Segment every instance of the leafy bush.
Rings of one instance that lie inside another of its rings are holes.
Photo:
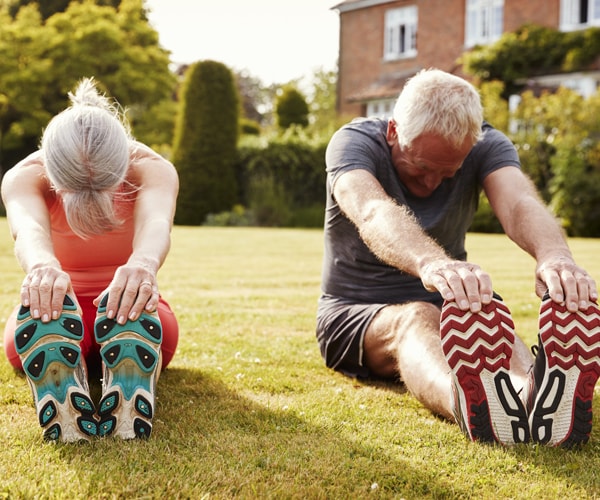
[[[570,236],[600,237],[600,123],[597,118],[600,114],[600,93],[586,99],[574,91],[560,87],[555,93],[545,92],[537,98],[531,91],[521,94],[521,102],[511,117],[511,126],[502,130],[511,138],[519,153],[523,170],[533,181],[544,200]],[[495,86],[493,92],[490,86],[482,95],[487,116],[494,116],[488,110],[508,109],[507,103],[500,96],[502,86]],[[495,232],[495,223],[487,202],[482,202],[471,230]]]
[[[238,193],[234,169],[239,122],[239,98],[232,73],[224,64],[213,61],[201,61],[190,66],[186,73],[181,92],[180,111],[176,125],[173,152],[173,162],[178,170],[180,178],[180,190],[175,221],[179,224],[201,225],[208,214],[229,210],[237,201]]]
[[[234,226],[239,227],[256,225],[253,213],[241,205],[235,205],[231,211],[226,211],[215,214],[209,214],[206,219],[204,225],[207,226]]]
[[[244,118],[240,118],[240,130],[242,134],[253,135],[259,135],[261,131],[261,126],[257,121]]]
[[[258,225],[277,226],[294,226],[313,227],[322,226],[326,179],[324,159],[328,136],[321,139],[311,139],[295,130],[291,130],[284,135],[244,142],[238,149],[238,158],[236,164],[237,183],[240,189],[238,194],[239,202],[250,208]],[[314,215],[320,212],[319,216]]]
[[[504,82],[506,89],[505,97],[519,89],[520,81],[532,76],[584,69],[596,59],[600,53],[600,28],[589,28],[585,30],[564,33],[551,28],[530,24],[526,24],[516,31],[504,33],[496,43],[477,47],[462,56],[465,72],[485,81],[498,80]]]

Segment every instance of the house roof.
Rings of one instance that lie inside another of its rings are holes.
[[[348,101],[353,102],[362,102],[380,99],[395,98],[399,95],[407,79],[415,75],[421,68],[417,66],[408,70],[390,74],[382,75],[374,82],[367,87],[359,90],[348,97]]]
[[[345,12],[378,5],[388,3],[392,0],[345,0],[331,7],[331,10],[337,10],[341,13]]]

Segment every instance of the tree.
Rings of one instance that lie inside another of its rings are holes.
[[[503,85],[496,82],[482,85],[482,95],[486,118],[490,118],[493,125],[503,128],[518,150],[523,170],[533,181],[551,210],[557,216],[569,236],[600,237],[600,124],[597,118],[600,113],[600,92],[586,99],[574,91],[562,87],[554,92],[543,91],[539,97],[529,90],[521,95],[519,104],[510,116],[510,121],[503,119],[509,106],[500,97]],[[485,229],[491,230],[489,217]],[[482,209],[490,207],[484,203]],[[483,215],[481,209],[477,215]],[[479,230],[484,229],[480,223]],[[478,222],[484,221],[482,216]]]
[[[315,72],[312,78],[312,91],[309,98],[310,118],[311,124],[318,129],[325,129],[330,125],[336,123],[337,119],[336,101],[337,97],[337,83],[338,75],[337,70],[326,70],[322,68]]]
[[[176,218],[177,224],[198,225],[203,223],[207,215],[231,209],[236,202],[237,188],[234,166],[238,136],[239,106],[239,98],[231,71],[222,63],[214,61],[201,61],[189,66],[181,90],[179,114],[176,123],[173,151],[173,162],[178,170],[180,178],[180,188]]]
[[[52,15],[60,12],[64,12],[68,7],[71,1],[72,0],[7,0],[9,7],[9,12],[13,18],[15,17],[21,7],[32,4],[37,4],[43,20],[45,20]],[[96,5],[107,5],[115,8],[119,7],[121,0],[95,0]]]
[[[295,88],[291,86],[284,86],[276,99],[276,108],[277,122],[280,129],[285,130],[293,125],[297,125],[304,127],[308,125],[308,119],[309,109],[305,97]]]
[[[4,11],[0,11],[0,114],[0,165],[6,168],[36,148],[40,134],[50,117],[63,109],[67,104],[67,92],[73,89],[80,79],[87,76],[95,77],[101,89],[113,96],[129,110],[135,132],[136,123],[147,120],[152,105],[173,96],[176,80],[169,68],[169,54],[158,45],[158,34],[147,22],[142,0],[121,0],[119,10],[109,6],[100,6],[93,2],[72,2],[66,10],[52,15],[44,24],[35,4],[22,7],[14,20]]]
[[[43,91],[51,82],[52,62],[46,57],[45,52],[49,42],[48,32],[42,28],[41,17],[35,6],[22,8],[14,22],[6,12],[0,12],[0,90],[0,167],[5,168],[27,153],[35,149],[42,126],[51,118],[51,112],[46,109]]]
[[[264,86],[258,78],[252,76],[246,71],[242,71],[235,74],[237,87],[241,102],[242,116],[248,119],[259,123],[263,122],[264,115],[266,104],[268,100]]]

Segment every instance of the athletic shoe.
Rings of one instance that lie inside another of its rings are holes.
[[[529,442],[530,436],[526,410],[511,382],[509,375],[510,361],[515,338],[514,325],[509,311],[499,297],[494,296],[492,302],[483,306],[479,313],[460,310],[455,302],[445,302],[442,309],[441,322],[441,332],[442,348],[453,374],[453,397],[455,418],[461,429],[470,440],[485,442],[498,442],[504,445]]]
[[[585,311],[569,312],[564,304],[553,302],[547,293],[541,302],[539,322],[539,344],[531,378],[532,389],[529,397],[531,409],[529,419],[533,440],[551,446],[561,446],[567,448],[586,443],[589,439],[592,426],[592,403],[595,385],[600,375],[600,313],[596,303],[591,303]]]
[[[161,363],[161,354],[162,330],[158,314],[144,312],[137,321],[127,321],[125,325],[119,325],[115,320],[106,318],[106,305],[109,295],[105,295],[100,303],[95,323],[95,337],[101,347],[100,352],[103,365],[102,398],[99,405],[99,436],[115,435],[124,439],[145,438],[150,436],[152,428],[152,419],[154,412],[156,384],[160,373]]]
[[[71,297],[65,296],[62,313],[58,319],[46,323],[32,318],[29,307],[21,306],[17,316],[17,326],[15,334],[15,346],[31,389],[40,425],[44,429],[43,435],[46,440],[69,442],[88,440],[97,433],[97,423],[94,417],[95,409],[90,397],[85,362],[79,345],[83,337],[83,326],[79,309]]]

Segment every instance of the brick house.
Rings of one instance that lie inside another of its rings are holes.
[[[332,7],[340,16],[339,68],[338,87],[338,113],[349,116],[390,116],[395,100],[407,78],[424,68],[434,67],[463,76],[457,61],[463,52],[475,46],[494,42],[505,32],[514,31],[528,22],[565,31],[572,31],[600,25],[600,3],[587,0],[350,0],[345,0]],[[537,83],[546,86],[566,85],[588,95],[595,91],[600,81],[600,71],[574,74],[550,75],[536,79]]]

